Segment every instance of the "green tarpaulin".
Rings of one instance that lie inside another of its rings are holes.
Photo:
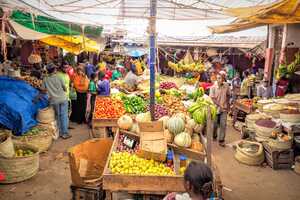
[[[39,16],[32,15],[29,13],[27,13],[19,11],[13,11],[12,15],[10,17],[12,20],[26,27],[34,30],[40,32],[53,35],[81,35],[82,33],[81,26],[61,21],[38,15]],[[100,36],[102,31],[102,27],[97,27],[85,26],[84,33],[87,35],[94,37],[98,37]]]

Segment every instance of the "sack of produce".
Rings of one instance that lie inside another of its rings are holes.
[[[263,163],[265,158],[264,157],[263,145],[260,143],[256,142],[252,142],[244,140],[241,140],[237,145],[235,156],[236,159],[240,162],[244,164],[251,165],[259,165]]]
[[[14,156],[15,154],[13,143],[11,137],[11,132],[7,130],[0,129],[0,156],[7,158],[10,158]]]
[[[15,183],[23,181],[28,179],[34,176],[38,172],[39,166],[39,151],[34,147],[30,145],[24,144],[20,144],[16,143],[14,144],[15,152],[15,156],[11,158],[5,158],[1,156],[0,157],[0,171],[4,173],[6,178],[5,180],[1,180],[0,183]]]
[[[53,108],[51,107],[47,107],[43,109],[41,109],[39,110],[37,116],[37,120],[38,122],[47,124],[52,122],[55,121],[55,113]]]

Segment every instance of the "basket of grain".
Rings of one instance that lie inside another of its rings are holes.
[[[14,157],[10,158],[5,158],[1,156],[0,157],[0,171],[4,173],[5,175],[5,179],[0,181],[0,183],[8,184],[9,183],[15,183],[23,181],[29,179],[35,175],[37,174],[39,167],[39,156],[38,149],[30,145],[14,143],[15,152],[16,152]]]
[[[48,128],[43,126],[37,125],[39,126],[34,127],[22,136],[12,136],[14,142],[16,142],[31,145],[37,148],[39,152],[43,152],[47,151],[50,147],[52,143],[52,131]]]
[[[272,132],[279,132],[281,129],[281,127],[278,127],[276,123],[276,122],[273,121],[269,119],[261,119],[256,121],[254,126],[257,138],[258,137],[267,139],[271,136]]]
[[[295,109],[291,109],[289,110],[284,110],[280,112],[280,119],[285,122],[296,123],[300,123],[300,111]]]
[[[263,114],[259,113],[256,113],[252,114],[248,114],[246,117],[245,122],[248,129],[249,130],[254,132],[255,130],[255,129],[254,125],[257,120],[262,119],[268,119],[269,117]]]

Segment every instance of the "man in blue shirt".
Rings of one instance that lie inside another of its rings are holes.
[[[96,69],[94,65],[90,63],[88,63],[90,62],[86,60],[85,68],[85,72],[88,78],[91,79],[91,75],[94,73],[96,73]]]
[[[97,84],[98,91],[98,95],[105,96],[109,96],[110,94],[110,83],[108,79],[105,79],[105,74],[103,72],[99,72],[98,74],[98,78],[99,80]]]

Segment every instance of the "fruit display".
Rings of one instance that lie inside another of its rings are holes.
[[[174,139],[174,143],[179,146],[182,147],[183,147],[187,148],[191,146],[192,140],[191,135],[189,133],[185,132],[180,132],[182,133],[177,134]]]
[[[25,136],[36,135],[43,131],[47,130],[46,129],[42,127],[38,126],[34,127],[28,131],[24,134],[22,135]]]
[[[42,80],[37,79],[36,77],[28,76],[23,76],[20,78],[29,84],[33,87],[38,89],[39,88],[40,88],[42,84]]]
[[[117,152],[121,152],[136,153],[139,149],[139,142],[123,134],[120,134],[119,137],[119,139],[117,147]]]
[[[205,71],[206,70],[204,64],[201,62],[194,63],[188,64],[186,64],[182,61],[177,62],[179,63],[174,63],[170,61],[169,60],[168,65],[170,68],[178,73],[187,71],[194,72],[200,72],[200,73]]]
[[[168,121],[170,118],[169,116],[164,116],[160,118],[159,121],[163,121],[164,130],[165,129],[167,129],[167,125]]]
[[[240,103],[248,107],[251,107],[253,104],[253,100],[251,99],[242,99],[238,101]]]
[[[164,105],[169,108],[170,113],[168,113],[172,115],[178,112],[184,112],[184,113],[186,112],[186,108],[185,107],[181,101],[181,99],[177,97],[169,95],[163,95],[162,100]]]
[[[179,170],[179,174],[182,175],[184,175],[186,168],[187,167],[181,167]]]
[[[296,72],[297,68],[300,63],[300,52],[297,52],[295,55],[295,60],[288,65],[287,66],[287,73],[292,74],[295,72]]]
[[[28,149],[25,150],[21,149],[16,149],[15,152],[15,157],[23,157],[30,156],[34,154],[34,152]]]
[[[109,169],[111,170],[112,174],[122,174],[143,175],[151,175],[166,176],[175,175],[175,173],[172,169],[172,168],[165,166],[163,163],[157,162],[153,160],[148,160],[141,158],[134,154],[131,154],[127,152],[113,152],[111,156],[111,158],[109,162]]]
[[[183,119],[182,118],[177,116],[174,116],[170,118],[167,123],[167,127],[170,132],[175,135],[176,135],[184,131],[185,127],[185,123]]]
[[[188,95],[188,98],[194,100],[195,101],[200,97],[202,97],[205,93],[203,88],[201,87],[200,87],[196,89],[197,90],[192,93]]]
[[[125,114],[125,109],[122,102],[120,100],[109,98],[111,97],[102,97],[100,98],[96,98],[95,105],[94,118],[97,119],[115,119],[120,117]]]
[[[133,114],[137,114],[145,112],[146,107],[146,103],[141,97],[137,96],[124,96],[123,98],[122,96],[122,101],[123,101],[126,112],[129,113]]]
[[[166,89],[166,90],[174,88],[178,89],[176,88],[178,88],[176,84],[172,82],[161,82],[159,88],[160,89]]]
[[[201,124],[203,125],[206,123],[208,107],[210,107],[211,112],[211,116],[213,120],[214,120],[217,114],[217,109],[213,102],[209,100],[202,97],[197,99],[196,103],[192,104],[189,108],[188,110],[197,124]]]
[[[145,112],[147,113],[141,113],[137,115],[136,116],[135,120],[138,122],[150,122],[151,120],[151,116],[150,112]]]
[[[153,105],[155,106],[155,110],[154,115],[155,120],[157,120],[164,116],[166,116],[170,113],[169,112],[168,108],[164,106],[159,104],[158,104]],[[148,105],[148,110],[150,110],[150,108]]]

